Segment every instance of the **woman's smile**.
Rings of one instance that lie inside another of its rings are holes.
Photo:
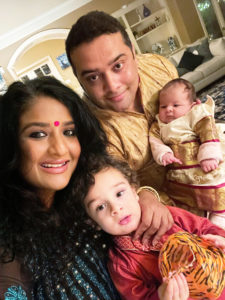
[[[41,192],[42,198],[46,191],[46,193],[54,195],[55,192],[62,189],[67,186],[76,167],[80,154],[81,148],[75,132],[76,130],[74,122],[68,109],[61,103],[57,100],[53,98],[45,96],[41,96],[34,99],[33,104],[25,111],[20,120],[21,167],[21,172],[25,179],[39,191]]]
[[[41,166],[44,170],[45,172],[54,174],[58,174],[63,173],[67,170],[69,162],[71,161],[69,160],[63,160],[65,161],[50,162],[52,163],[48,162],[42,163]]]

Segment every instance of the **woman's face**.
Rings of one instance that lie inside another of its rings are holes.
[[[76,167],[80,156],[81,148],[77,137],[75,134],[75,129],[76,125],[73,120],[68,109],[61,103],[55,99],[47,96],[41,96],[36,98],[30,106],[21,116],[19,123],[19,140],[21,151],[21,172],[25,180],[37,189],[38,193],[47,206],[50,206],[53,200],[54,193],[58,190],[65,188],[69,182],[72,174]]]

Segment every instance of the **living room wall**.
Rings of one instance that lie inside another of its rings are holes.
[[[59,73],[62,79],[63,80],[72,88],[76,90],[79,89],[80,86],[78,82],[73,74],[71,66],[65,69],[61,69],[59,64],[56,58],[64,53],[65,53],[65,41],[61,39],[61,40],[56,39],[58,40],[51,40],[40,43],[31,48],[18,60],[14,66],[15,70],[16,71],[20,71],[26,68],[26,72],[33,69],[33,67],[27,69],[28,66],[32,66],[33,63],[38,61],[47,56],[49,56],[53,62]]]

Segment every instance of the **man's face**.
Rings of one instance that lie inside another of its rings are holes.
[[[71,60],[76,72],[78,79],[91,100],[100,107],[110,109],[116,111],[135,111],[136,97],[139,80],[136,63],[133,52],[131,50],[124,42],[121,33],[106,34],[102,35],[87,43],[83,43],[71,52]]]

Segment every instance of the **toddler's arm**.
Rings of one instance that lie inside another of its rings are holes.
[[[201,235],[201,237],[214,243],[215,246],[221,248],[225,253],[225,238],[221,236],[217,235],[209,234],[204,234],[206,235]]]
[[[163,282],[158,289],[158,293],[159,297],[160,300],[187,300],[189,297],[189,290],[187,282],[185,276],[181,273],[179,274],[177,274],[171,278],[167,281]]]

